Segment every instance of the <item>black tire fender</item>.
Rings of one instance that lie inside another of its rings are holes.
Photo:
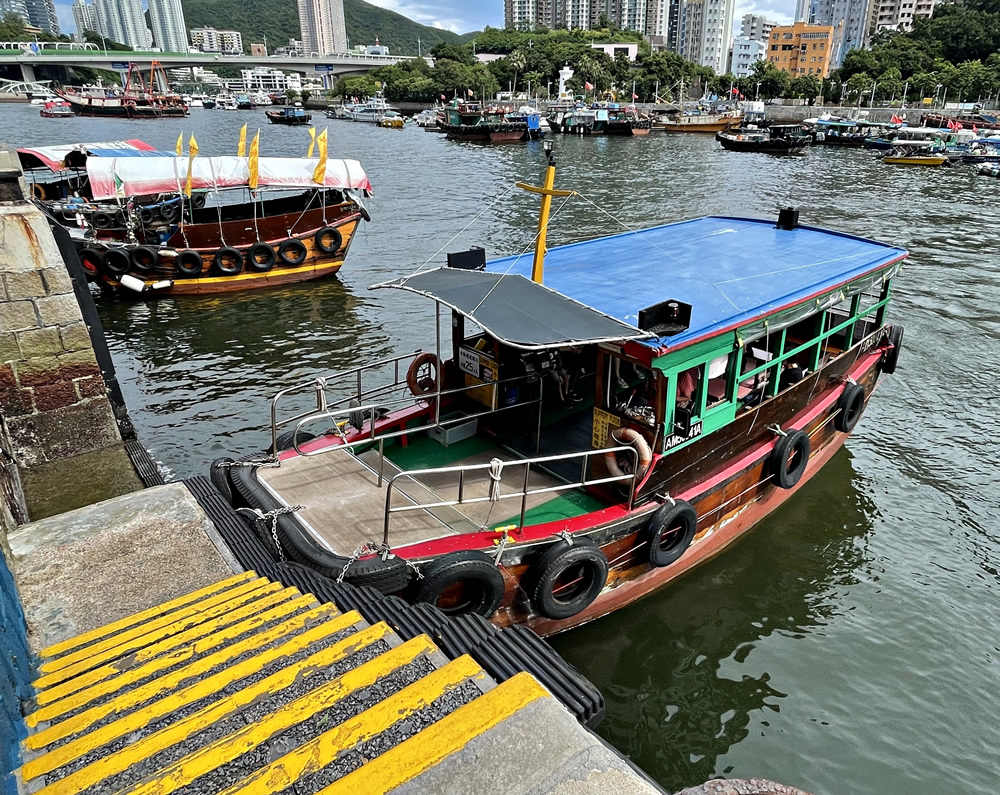
[[[847,383],[837,401],[837,413],[834,418],[833,423],[835,429],[840,432],[849,433],[853,430],[860,418],[865,408],[866,392],[863,385],[856,383]]]
[[[391,554],[384,561],[379,554],[369,559],[354,561],[344,571],[344,581],[358,587],[367,586],[374,588],[384,594],[393,594],[402,591],[409,585],[413,569],[400,557]]]
[[[232,482],[230,478],[230,469],[228,465],[233,463],[234,459],[227,457],[214,460],[210,466],[209,479],[230,505],[234,505],[233,490]]]
[[[105,252],[102,259],[102,267],[108,273],[114,276],[120,276],[128,272],[131,266],[131,258],[129,254],[125,249],[119,248],[112,248]]]
[[[99,271],[103,263],[103,252],[94,248],[84,248],[79,251],[78,255],[82,265],[87,272],[93,274]]]
[[[607,579],[609,566],[607,558],[594,542],[584,538],[577,538],[571,543],[560,541],[545,551],[528,573],[528,592],[533,608],[543,616],[555,620],[568,618],[582,611],[594,601],[603,589]],[[560,585],[560,581],[567,573],[572,581],[566,585]]]
[[[335,228],[331,226],[325,226],[317,232],[314,238],[314,242],[317,249],[324,254],[331,255],[339,251],[343,243],[343,239],[341,233]],[[329,238],[329,242],[325,241]]]
[[[205,194],[201,193],[195,193],[191,198],[191,203],[194,208],[199,209],[204,208],[206,204],[206,198]]]
[[[655,512],[647,527],[647,533],[649,541],[649,560],[653,567],[665,567],[679,559],[691,544],[697,529],[697,512],[691,504],[684,500],[676,500],[672,503],[666,502]]]
[[[768,469],[775,482],[780,488],[789,489],[795,486],[801,478],[807,468],[810,451],[810,443],[808,435],[802,431],[793,429],[780,436],[768,458]]]
[[[248,249],[245,259],[246,264],[251,270],[263,273],[271,270],[275,264],[277,256],[273,247],[263,241],[258,241]]]
[[[189,277],[193,277],[197,276],[202,272],[203,264],[202,258],[200,253],[192,249],[185,249],[177,253],[174,263],[175,269],[182,275]]]
[[[144,206],[139,208],[138,215],[140,222],[144,225],[150,225],[155,219],[155,213],[150,207]]]
[[[158,262],[159,257],[157,251],[153,248],[149,246],[139,246],[131,250],[131,264],[136,270],[144,273],[148,273],[154,269]]]
[[[903,326],[897,324],[890,327],[888,338],[888,342],[890,346],[885,352],[882,363],[882,372],[886,374],[893,374],[897,367],[903,339],[904,330]]]
[[[227,246],[219,249],[215,254],[213,258],[213,267],[220,273],[227,276],[236,275],[242,271],[244,262],[243,256],[237,249]]]
[[[106,229],[111,227],[114,223],[114,219],[112,215],[103,211],[98,211],[93,213],[91,220],[93,226],[98,229]]]
[[[447,554],[428,563],[422,569],[423,578],[419,583],[413,601],[432,604],[446,614],[451,616],[474,613],[487,618],[497,610],[503,598],[505,587],[504,578],[491,557],[484,552],[473,550],[467,550]],[[450,605],[442,605],[437,602],[444,592],[460,583],[467,583],[462,595],[466,600]]]
[[[278,257],[286,264],[292,266],[297,266],[302,264],[306,259],[308,255],[308,249],[302,241],[295,238],[290,238],[282,242],[278,249]]]
[[[181,214],[181,207],[179,202],[175,201],[173,202],[165,203],[160,205],[159,210],[160,217],[167,223],[172,223],[178,220]]]

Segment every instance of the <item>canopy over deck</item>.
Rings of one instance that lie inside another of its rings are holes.
[[[370,289],[389,288],[404,289],[433,299],[468,317],[501,342],[516,348],[530,350],[644,338],[650,335],[520,275],[510,275],[449,268],[440,268],[375,286]]]
[[[94,199],[110,199],[122,193],[126,196],[179,192],[187,183],[188,161],[187,157],[144,161],[116,158],[91,158],[86,162]],[[249,159],[232,156],[195,157],[192,166],[192,187],[197,190],[247,187],[249,180]],[[318,158],[300,158],[260,157],[258,185],[285,188],[314,188],[321,186],[313,180]],[[331,159],[327,161],[324,187],[345,190],[357,190],[369,194],[372,188],[364,169],[358,161]]]
[[[153,157],[175,157],[172,152],[161,151],[140,140],[130,139],[125,141],[67,144],[45,147],[28,147],[17,150],[22,167],[28,170],[40,168],[47,168],[55,172],[68,168],[84,168],[88,157],[115,157],[119,158],[130,157],[146,158]]]
[[[908,255],[905,249],[850,235],[811,227],[777,229],[773,221],[722,217],[706,217],[554,248],[545,255],[545,286],[636,329],[640,310],[672,299],[692,305],[690,328],[672,336],[649,340],[644,343],[659,349],[672,349],[743,326],[816,297],[868,274],[877,274]],[[486,268],[493,273],[530,274],[532,259],[511,257],[490,262]]]

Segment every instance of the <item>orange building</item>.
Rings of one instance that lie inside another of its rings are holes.
[[[803,22],[797,22],[790,26],[776,26],[771,31],[767,55],[769,61],[780,69],[789,73],[794,77],[814,75],[822,79],[828,76],[834,30],[832,26],[811,25]]]

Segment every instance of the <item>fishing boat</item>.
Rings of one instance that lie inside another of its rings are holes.
[[[68,102],[61,100],[55,100],[44,103],[39,113],[41,117],[48,118],[73,118],[75,115],[72,108]]]
[[[451,254],[442,265],[374,286],[391,297],[403,291],[433,303],[422,339],[436,339],[433,348],[357,365],[280,390],[271,401],[270,454],[218,460],[211,469],[212,481],[237,505],[258,511],[258,528],[272,555],[330,577],[435,606],[451,615],[475,613],[501,625],[526,624],[545,636],[594,620],[653,592],[731,545],[823,471],[857,424],[879,382],[896,369],[904,330],[886,321],[892,286],[907,251],[898,247],[798,223],[798,212],[784,208],[776,220],[709,216],[545,250],[550,200],[572,192],[553,189],[555,162],[550,159],[544,187],[522,186],[543,196],[534,259],[515,255],[488,263],[482,248]]]
[[[437,107],[424,109],[413,117],[418,126],[422,128],[435,127],[439,124],[440,111]]]
[[[608,118],[608,112],[606,108],[581,106],[565,109],[555,109],[548,119],[551,130],[555,133],[583,136],[605,135]]]
[[[295,106],[265,111],[265,115],[272,124],[277,124],[299,126],[303,126],[311,124],[311,114],[306,111],[301,105],[302,104],[297,102]]]
[[[143,119],[176,118],[188,115],[188,108],[180,95],[171,92],[165,70],[159,62],[153,60],[147,82],[136,63],[129,63],[124,89],[111,89],[99,87],[62,87],[56,91],[60,98],[69,103],[76,115],[88,117]]]
[[[975,126],[979,129],[1000,131],[1000,117],[992,114],[978,113],[957,113],[953,115],[941,113],[934,112],[924,114],[921,118],[921,126],[947,129],[951,130],[956,123],[968,128]]]
[[[608,117],[605,128],[606,135],[637,136],[648,135],[652,128],[652,120],[640,114],[635,106],[628,106],[624,108],[616,106],[609,106]]]
[[[70,230],[84,267],[100,285],[148,297],[222,292],[305,281],[336,273],[344,262],[360,221],[371,218],[363,200],[372,193],[364,168],[355,160],[327,160],[325,172],[317,173],[318,158],[259,158],[257,190],[250,191],[249,160],[241,157],[195,157],[191,162],[191,196],[186,193],[189,159],[156,150],[140,141],[19,149],[19,156],[32,185],[32,194],[50,217]],[[47,170],[54,176],[46,182],[37,175]]]
[[[216,106],[216,101],[214,98],[207,95],[202,95],[200,99],[203,108],[208,109],[214,109]]]
[[[655,128],[667,132],[698,133],[716,133],[738,127],[742,124],[742,115],[738,113],[724,113],[686,112],[666,116],[661,120],[652,124]]]
[[[235,94],[235,99],[236,109],[241,110],[251,110],[254,106],[248,94]]]
[[[947,153],[940,151],[935,151],[932,146],[918,144],[909,146],[895,146],[882,157],[882,161],[887,164],[896,165],[941,166],[951,162],[951,159]]]
[[[813,141],[801,123],[788,125],[772,125],[765,127],[745,127],[715,134],[716,138],[725,150],[740,152],[753,152],[771,154],[799,154]]]
[[[522,135],[522,140],[538,140],[551,130],[547,122],[536,109],[529,106],[523,106],[517,110],[508,112],[504,115],[505,121],[526,125]]]
[[[528,124],[524,121],[507,119],[507,109],[494,106],[487,107],[478,102],[465,102],[455,101],[444,109],[444,117],[441,128],[449,139],[485,143],[500,143],[520,141],[525,138],[528,132]]]
[[[399,113],[395,111],[388,111],[375,123],[378,127],[394,129],[403,129],[407,120]]]

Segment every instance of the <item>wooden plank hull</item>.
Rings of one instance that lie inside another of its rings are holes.
[[[739,117],[727,117],[711,122],[688,122],[684,123],[676,122],[664,122],[654,125],[659,129],[669,132],[700,133],[715,133],[727,130],[740,125],[743,119]]]

